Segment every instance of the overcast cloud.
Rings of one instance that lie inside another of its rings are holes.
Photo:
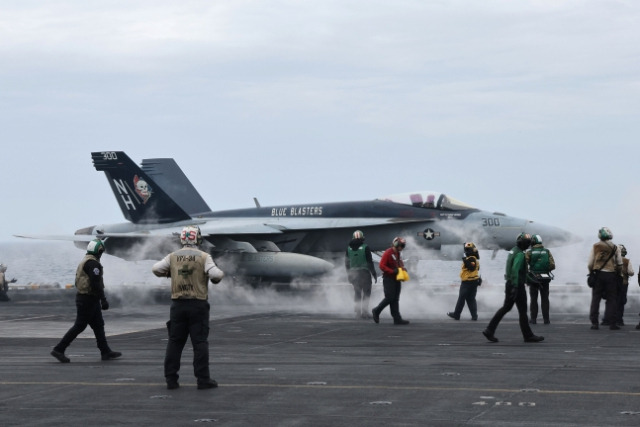
[[[372,199],[387,194],[417,190],[439,190],[477,207],[555,225],[595,239],[598,227],[610,226],[617,240],[640,241],[636,225],[639,212],[640,188],[637,172],[640,99],[640,3],[635,1],[250,1],[4,1],[0,5],[0,135],[2,142],[0,241],[13,241],[17,233],[71,234],[81,226],[124,221],[103,174],[94,170],[89,152],[124,150],[138,163],[144,158],[173,156],[213,209],[251,207],[254,195],[264,205]]]

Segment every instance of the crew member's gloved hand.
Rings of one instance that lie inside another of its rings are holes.
[[[518,288],[515,286],[511,285],[509,289],[509,299],[514,302],[516,301],[518,292]]]
[[[101,301],[101,306],[102,310],[106,310],[105,311],[109,309],[109,304],[106,298],[102,298]]]
[[[13,277],[10,281],[10,283],[15,283],[17,280],[14,278]]]

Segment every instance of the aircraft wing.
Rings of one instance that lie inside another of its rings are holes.
[[[227,218],[221,219],[209,220],[199,225],[203,235],[222,235],[231,236],[235,234],[245,235],[248,234],[279,234],[287,232],[343,228],[357,228],[398,223],[432,222],[434,220],[416,219],[378,218],[314,218],[312,221],[307,218],[302,219],[288,218],[283,218],[272,221],[265,221],[264,218],[253,220]]]
[[[200,226],[203,237],[221,235],[229,237],[236,235],[275,235],[290,232],[342,228],[357,228],[395,223],[422,222],[429,222],[433,220],[417,219],[373,218],[316,218],[310,222],[308,218],[302,219],[295,219],[289,218],[276,220],[271,222],[265,222],[263,218],[251,219],[222,218],[218,219],[192,221]],[[105,231],[97,233],[87,234],[60,235],[26,234],[14,234],[14,237],[29,239],[69,241],[84,241],[89,242],[97,237],[104,238],[112,237],[117,238],[135,238],[139,239],[165,237],[178,235],[183,226],[173,226],[126,232],[113,232]]]
[[[39,235],[19,234],[15,234],[12,236],[20,238],[42,240],[49,240],[72,241],[86,241],[88,242],[96,238],[92,235]]]

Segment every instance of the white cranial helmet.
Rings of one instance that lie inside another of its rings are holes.
[[[200,245],[202,241],[202,237],[201,232],[199,227],[195,225],[190,225],[183,228],[180,236],[180,240],[182,245]]]

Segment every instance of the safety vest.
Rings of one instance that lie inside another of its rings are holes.
[[[368,270],[368,264],[366,258],[366,244],[362,244],[357,250],[353,250],[351,246],[348,247],[348,251],[349,263],[350,269],[354,270],[355,269],[363,269]]]
[[[550,269],[549,251],[544,248],[534,248],[529,250],[530,254],[530,258],[529,269],[532,273],[549,273]]]
[[[171,299],[190,299],[207,300],[208,296],[208,277],[204,269],[207,253],[195,248],[185,247],[170,254],[171,294]]]
[[[87,253],[78,266],[76,271],[75,284],[78,294],[87,295],[92,295],[99,296],[98,292],[95,291],[91,286],[91,281],[89,276],[83,269],[87,261],[93,260],[99,263],[99,260],[95,256]],[[102,270],[99,275],[102,276]]]
[[[480,266],[477,258],[473,256],[470,256],[466,259],[471,258],[471,261],[474,261],[476,265],[475,269],[471,270],[467,269],[465,265],[464,261],[463,261],[460,274],[461,281],[473,281],[479,279],[479,270]]]

